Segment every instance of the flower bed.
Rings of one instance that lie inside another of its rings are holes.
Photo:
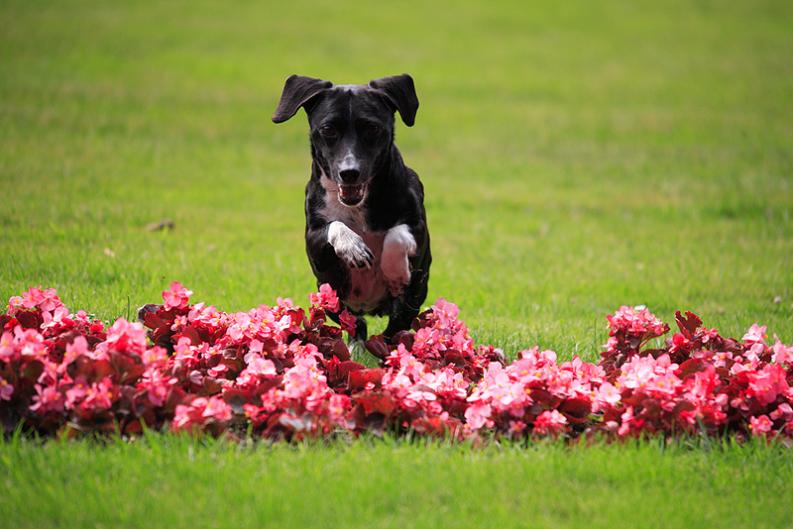
[[[599,363],[557,360],[556,353],[533,348],[520,352],[511,363],[494,346],[475,346],[454,304],[441,300],[418,317],[412,330],[397,334],[390,345],[376,335],[365,343],[370,352],[380,359],[380,368],[368,368],[351,360],[342,334],[355,332],[355,316],[341,313],[342,328],[326,323],[326,311],[339,311],[339,299],[327,284],[311,297],[307,311],[281,298],[274,307],[261,306],[247,312],[225,313],[203,303],[190,304],[191,292],[175,282],[163,294],[163,304],[142,307],[138,323],[119,319],[109,326],[81,311],[70,313],[53,289],[33,289],[9,300],[7,313],[0,315],[0,419],[7,432],[19,427],[43,435],[109,432],[134,435],[146,428],[290,440],[367,432],[443,436],[464,439],[488,437],[571,437],[597,432],[615,439],[648,435],[724,435],[793,438],[793,348],[767,338],[766,328],[754,324],[740,341],[722,337],[692,313],[676,313],[677,332],[657,349],[647,345],[668,333],[670,328],[643,307],[623,307],[608,317],[609,338]]]

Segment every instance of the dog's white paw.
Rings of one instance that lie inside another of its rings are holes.
[[[406,225],[402,224],[390,229],[385,236],[380,266],[391,294],[396,297],[402,294],[405,287],[409,284],[411,276],[409,257],[415,255],[416,249],[416,242]]]
[[[328,229],[328,241],[334,249],[335,253],[345,264],[351,268],[371,268],[374,258],[373,254],[360,236],[349,228],[343,223],[339,221],[330,222]]]

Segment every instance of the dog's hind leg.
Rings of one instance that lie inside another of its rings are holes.
[[[389,322],[383,333],[385,340],[390,343],[394,335],[399,332],[410,328],[412,322],[418,314],[419,310],[411,311],[402,309],[398,312],[393,313],[389,318]]]
[[[365,343],[368,337],[367,323],[363,316],[356,316],[355,332],[354,336],[350,334],[347,344],[352,360],[361,363],[366,364],[369,357]],[[335,321],[339,324],[339,318],[338,314],[331,314],[327,314]]]
[[[366,320],[363,316],[358,316],[356,319],[356,332],[354,337],[351,337],[350,341],[353,342],[354,341],[363,343],[367,340],[368,336],[368,332]]]

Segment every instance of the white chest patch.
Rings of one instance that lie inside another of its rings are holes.
[[[351,282],[348,297],[342,301],[353,310],[364,312],[374,310],[388,293],[388,284],[381,267],[384,240],[387,232],[377,231],[371,231],[367,225],[364,212],[361,207],[348,207],[340,203],[338,199],[338,188],[336,184],[322,174],[321,183],[326,192],[324,206],[318,211],[329,223],[340,222],[360,238],[374,257],[370,267],[360,267],[348,266]],[[333,230],[329,230],[329,242],[337,249],[338,239],[349,245],[349,236],[343,235],[343,230],[336,224]]]
[[[369,311],[375,309],[383,299],[388,291],[387,284],[381,269],[382,250],[384,235],[380,233],[370,233],[363,237],[364,241],[374,256],[371,268],[350,268],[350,289],[346,303],[349,307],[356,311]]]

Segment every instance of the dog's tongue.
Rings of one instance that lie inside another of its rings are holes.
[[[364,185],[339,185],[339,197],[342,202],[348,205],[354,205],[362,200],[364,192]]]

